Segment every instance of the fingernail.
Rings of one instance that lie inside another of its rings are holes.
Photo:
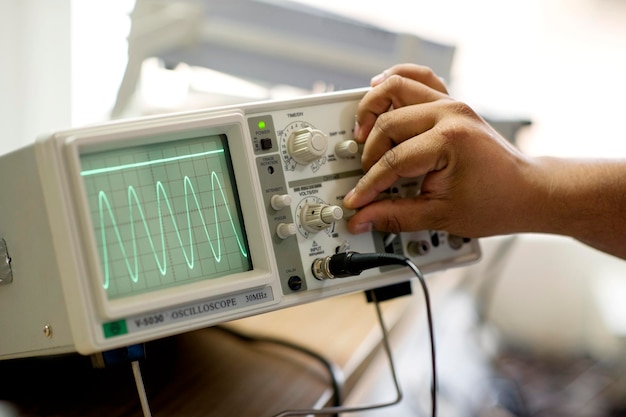
[[[360,223],[356,225],[352,228],[352,232],[356,234],[358,234],[370,232],[374,229],[372,223],[367,222],[365,223]]]
[[[384,71],[379,74],[378,74],[371,78],[370,83],[373,87],[374,86],[382,82],[386,77],[388,72]]]
[[[360,124],[356,120],[355,123],[353,131],[354,132],[353,135],[355,139],[360,139],[360,132],[361,134]]]

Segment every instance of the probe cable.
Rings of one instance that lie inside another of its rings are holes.
[[[312,272],[317,279],[322,280],[341,278],[359,275],[363,270],[390,265],[402,265],[411,269],[420,282],[424,295],[430,340],[432,385],[431,390],[431,416],[435,417],[437,413],[437,374],[434,330],[429,292],[423,275],[419,268],[409,259],[403,256],[387,253],[371,253],[363,254],[349,251],[317,259],[312,263]],[[379,323],[381,328],[383,345],[389,364],[393,381],[397,394],[397,398],[389,402],[379,404],[349,407],[340,406],[317,409],[287,410],[273,416],[274,417],[346,413],[373,410],[392,406],[401,402],[403,396],[396,371],[390,346],[388,333],[384,321],[380,306],[373,291],[372,298],[374,302]]]

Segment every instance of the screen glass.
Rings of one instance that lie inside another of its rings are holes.
[[[97,247],[99,252],[103,280],[101,284],[109,299],[116,299],[205,280],[209,280],[248,270],[252,267],[227,141],[225,135],[215,135],[81,154],[81,176],[85,186]]]

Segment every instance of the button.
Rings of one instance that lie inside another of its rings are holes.
[[[272,148],[272,140],[269,138],[262,138],[260,141],[261,149],[263,150],[267,150]]]

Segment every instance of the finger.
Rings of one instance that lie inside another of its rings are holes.
[[[432,229],[443,230],[444,225],[432,214],[438,212],[437,207],[438,201],[418,197],[408,199],[386,200],[378,201],[368,205],[360,210],[348,221],[347,226],[349,233],[358,234],[374,230],[396,233]]]
[[[373,77],[371,81],[371,87],[375,86],[381,83],[390,76],[394,74],[397,75],[415,80],[445,94],[448,94],[447,88],[442,78],[436,75],[434,71],[430,67],[407,63],[405,64],[399,64],[392,67]]]
[[[380,159],[388,150],[410,138],[413,138],[433,128],[440,118],[438,108],[439,107],[431,103],[398,108],[380,115],[377,119],[365,142],[361,158],[361,162],[365,171],[368,171],[374,163]]]
[[[392,75],[382,83],[376,87],[371,89],[361,100],[357,108],[356,117],[357,128],[355,130],[354,139],[360,142],[364,141],[374,125],[378,117],[391,109],[389,108],[398,109],[407,106],[435,101],[444,98],[449,98],[448,96],[417,81],[402,77],[398,75]]]
[[[346,208],[353,209],[360,208],[374,201],[380,193],[388,188],[399,178],[413,178],[423,176],[430,172],[444,169],[448,163],[448,153],[434,132],[431,130],[426,132],[419,137],[408,140],[390,149],[363,175],[354,188],[344,198],[343,203]]]

